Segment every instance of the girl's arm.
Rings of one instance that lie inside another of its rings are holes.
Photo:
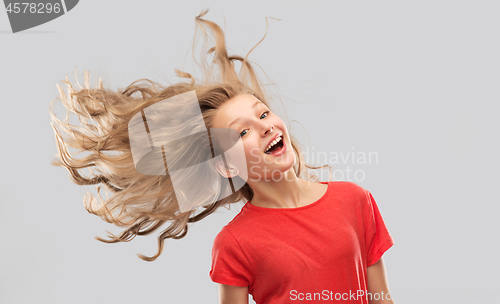
[[[220,304],[248,304],[248,287],[241,287],[222,284],[219,284],[219,296]]]
[[[367,278],[368,292],[372,295],[368,297],[370,304],[394,304],[391,295],[387,296],[388,293],[390,293],[383,258],[381,257],[376,263],[372,265],[367,268]]]

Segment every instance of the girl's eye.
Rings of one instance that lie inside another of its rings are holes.
[[[262,118],[262,115],[266,114],[266,116],[267,118],[267,114],[270,112],[268,111],[266,111],[261,115]]]
[[[267,115],[263,118],[267,117],[270,111],[268,110],[264,112],[263,112],[260,117],[261,117],[262,120],[262,116],[265,114]],[[242,137],[248,133],[244,133],[244,134],[242,133],[248,130],[247,129],[243,130],[240,134],[241,138]]]

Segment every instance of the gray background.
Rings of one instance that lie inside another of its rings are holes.
[[[487,293],[499,293],[498,238],[499,124],[498,115],[500,55],[498,1],[244,1],[81,1],[69,14],[27,31],[12,35],[6,13],[0,13],[2,132],[0,195],[0,303],[217,303],[217,285],[209,279],[211,247],[214,237],[239,211],[241,204],[230,210],[223,209],[191,227],[184,240],[166,240],[163,254],[154,263],[142,261],[135,254],[153,255],[157,251],[156,236],[138,237],[129,243],[106,244],[93,239],[97,235],[105,238],[107,230],[116,234],[123,230],[85,212],[82,201],[84,189],[71,183],[65,169],[48,165],[56,149],[48,111],[49,102],[58,96],[55,85],[77,69],[81,81],[82,69],[89,70],[94,79],[101,75],[109,88],[122,88],[138,78],[175,80],[174,67],[190,71],[190,57],[183,63],[194,34],[194,17],[205,7],[211,8],[206,18],[223,26],[225,16],[229,53],[244,55],[262,38],[266,29],[265,16],[283,19],[279,21],[270,19],[268,37],[250,54],[250,59],[262,66],[284,95],[288,117],[282,116],[291,132],[317,153],[378,153],[378,161],[367,164],[327,160],[311,164],[330,164],[341,179],[343,172],[361,170],[364,179],[349,178],[373,193],[396,245],[384,254],[391,291],[399,303],[494,303]],[[284,113],[278,102],[275,112]]]

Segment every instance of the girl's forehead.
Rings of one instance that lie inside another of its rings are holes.
[[[215,117],[214,124],[219,127],[230,128],[232,125],[233,127],[242,119],[239,119],[253,114],[253,110],[266,105],[252,95],[239,95],[228,101],[221,106],[218,110]]]
[[[248,103],[253,105],[256,101],[260,102],[260,100],[254,96],[250,94],[240,94],[242,95],[238,95],[230,99],[231,100],[235,102],[233,103]]]
[[[222,105],[219,109],[223,111],[219,111],[221,112],[237,112],[243,110],[253,109],[260,106],[266,106],[260,100],[256,98],[252,95],[239,95],[229,100]],[[248,112],[241,112],[243,114]]]

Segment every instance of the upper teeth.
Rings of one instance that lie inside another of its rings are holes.
[[[265,151],[266,152],[273,146],[281,140],[281,135],[279,135],[274,141],[269,144]]]

